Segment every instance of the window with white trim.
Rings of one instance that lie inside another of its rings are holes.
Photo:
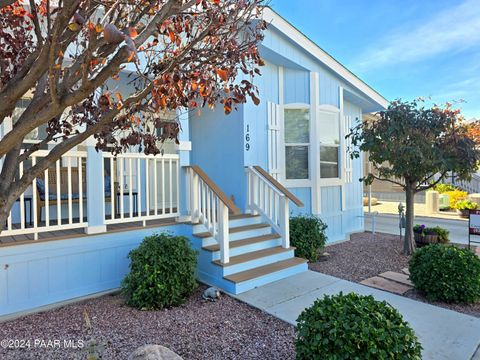
[[[287,180],[309,179],[309,162],[310,140],[310,108],[286,108],[284,111],[284,132],[285,154],[285,176]]]
[[[339,113],[322,110],[318,112],[318,136],[320,144],[319,151],[320,173],[320,178],[325,179],[340,178],[341,176],[339,169],[340,161],[340,124]]]

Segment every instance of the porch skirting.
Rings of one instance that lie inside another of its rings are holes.
[[[10,246],[0,248],[0,317],[31,310],[44,306],[119,288],[123,277],[128,273],[129,267],[128,253],[139,245],[145,236],[158,232],[164,232],[191,237],[191,226],[186,224],[173,225],[143,228],[138,228],[133,231],[109,232],[96,235],[81,236],[64,239]]]

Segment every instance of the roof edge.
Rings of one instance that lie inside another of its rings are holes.
[[[286,36],[294,41],[304,49],[329,68],[339,75],[374,101],[386,109],[390,102],[374,89],[366,83],[313,41],[297,28],[270,7],[266,5],[263,12],[263,19],[274,26]]]

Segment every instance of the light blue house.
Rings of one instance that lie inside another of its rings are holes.
[[[263,18],[270,24],[260,50],[266,63],[257,82],[262,100],[259,106],[248,103],[226,117],[221,108],[200,113],[178,112],[182,128],[180,145],[166,144],[164,156],[153,157],[131,152],[115,158],[109,154],[96,152],[89,141],[66,154],[18,199],[0,236],[0,316],[118,288],[128,269],[127,253],[137,246],[146,235],[162,231],[188,236],[199,253],[198,277],[203,282],[217,286],[230,293],[238,293],[307,270],[307,263],[295,257],[289,242],[289,215],[294,214],[315,214],[327,223],[329,242],[347,239],[352,232],[363,231],[362,185],[358,180],[362,175],[362,159],[350,160],[345,135],[366,113],[381,110],[387,106],[386,100],[272,10],[266,7]],[[47,153],[46,149],[37,152],[31,163],[21,165],[19,172]],[[7,133],[11,125],[5,122],[0,135]]]

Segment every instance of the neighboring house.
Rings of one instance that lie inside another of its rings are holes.
[[[363,231],[362,185],[358,180],[362,175],[362,159],[350,160],[344,135],[367,113],[380,110],[387,106],[386,100],[268,7],[263,16],[270,24],[260,50],[266,62],[258,81],[261,105],[246,104],[226,117],[221,109],[177,113],[182,126],[180,145],[166,144],[164,155],[155,157],[131,152],[114,158],[109,153],[97,153],[90,141],[63,156],[56,166],[47,170],[17,202],[0,238],[0,316],[116,288],[128,270],[128,252],[139,244],[146,235],[163,231],[189,237],[193,247],[199,251],[198,278],[233,294],[307,270],[305,261],[295,258],[289,243],[289,215],[302,213],[318,216],[328,224],[329,242],[346,239],[351,232]],[[38,157],[44,156],[48,149],[37,152]]]

